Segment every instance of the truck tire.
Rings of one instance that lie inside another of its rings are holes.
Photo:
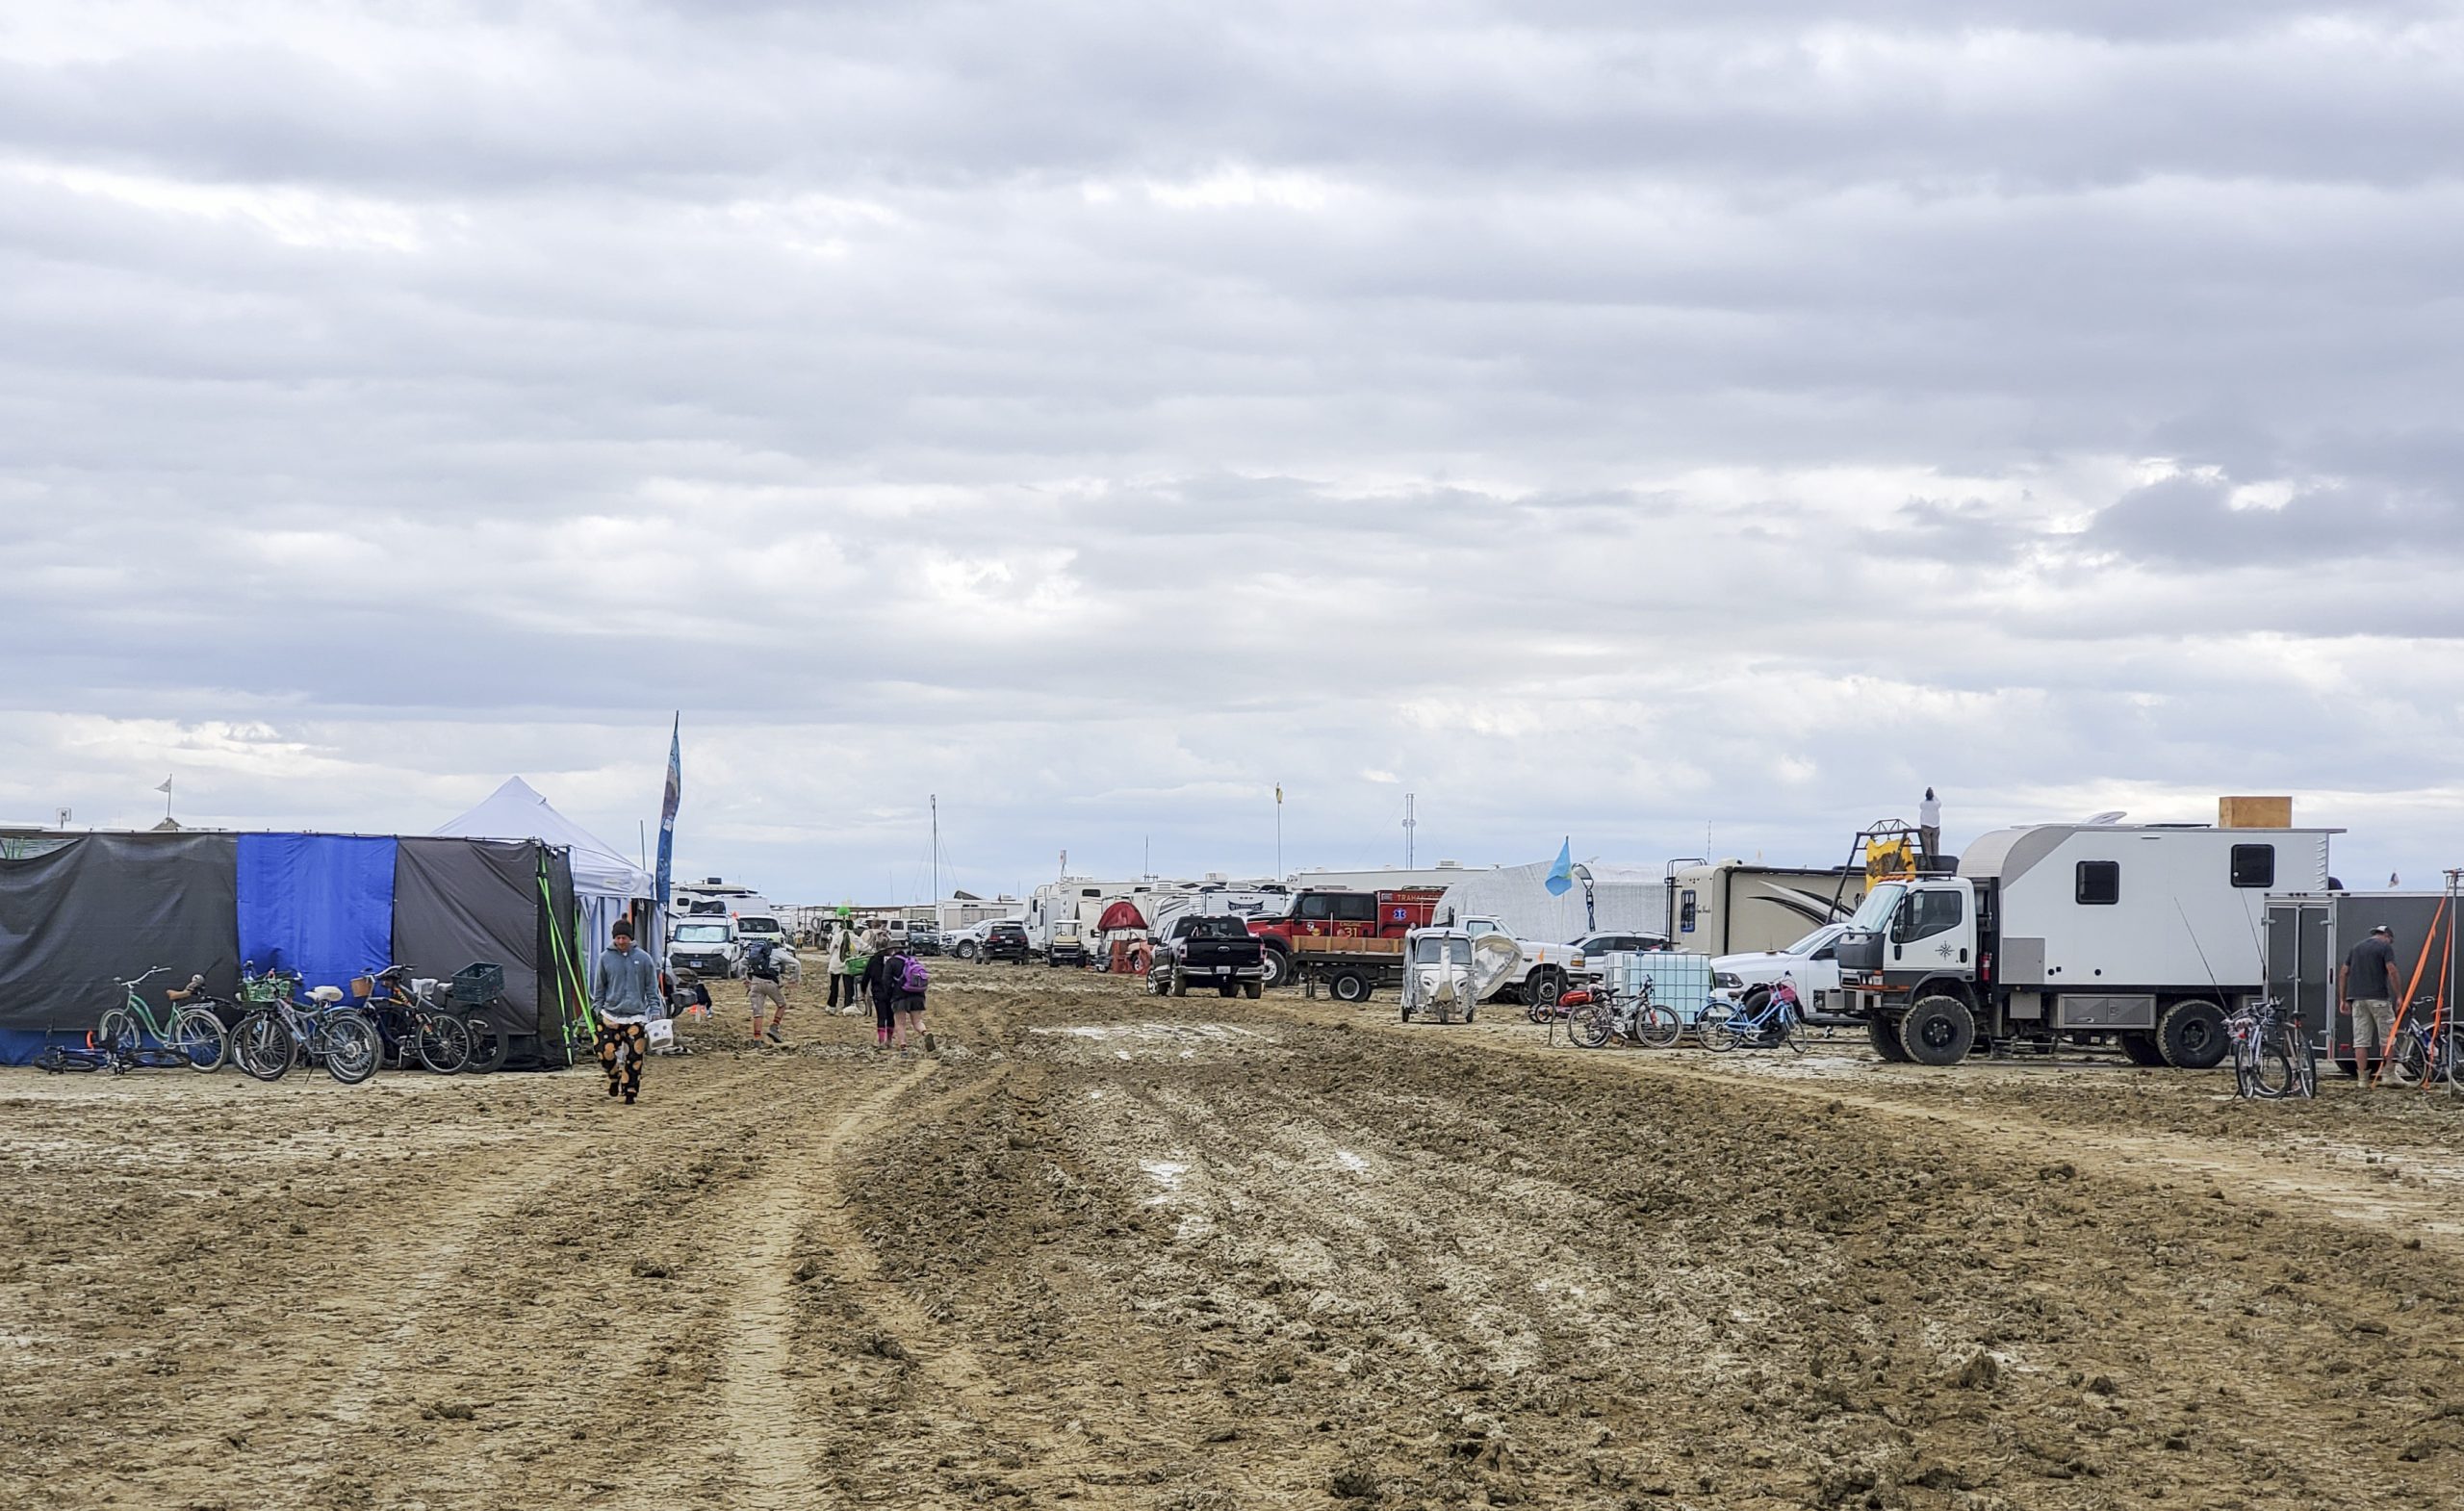
[[[1899,1039],[1898,1025],[1886,1018],[1878,1015],[1866,1018],[1865,1023],[1870,1044],[1879,1058],[1889,1063],[1908,1063],[1908,1056]]]
[[[1967,1005],[1954,996],[1937,995],[1921,998],[1907,1011],[1899,1024],[1899,1041],[1908,1061],[1936,1067],[1953,1065],[1965,1059],[1975,1043],[1976,1029],[1975,1016]]]
[[[1345,970],[1332,975],[1328,984],[1331,995],[1337,1000],[1348,1003],[1359,1003],[1367,1000],[1373,991],[1372,983],[1366,975],[1356,971]]]
[[[1292,976],[1292,964],[1288,952],[1270,945],[1263,951],[1264,986],[1270,987],[1279,987],[1288,984]]]
[[[2116,1037],[2118,1043],[2127,1060],[2135,1065],[2146,1067],[2164,1066],[2166,1061],[2154,1035],[2146,1032],[2124,1032]]]
[[[1185,997],[1188,993],[1189,982],[1185,973],[1176,968],[1172,974],[1170,994],[1175,997]]]
[[[1151,969],[1145,979],[1147,993],[1152,996],[1162,996],[1167,993],[1168,986],[1168,980],[1167,972]]]
[[[2224,1012],[2213,1002],[2195,999],[2173,1004],[2160,1015],[2155,1042],[2166,1063],[2184,1069],[2209,1069],[2221,1063],[2229,1049],[2230,1040]]]
[[[1526,997],[1534,1005],[1546,1009],[1555,1005],[1566,989],[1567,980],[1564,972],[1553,966],[1544,966],[1534,970],[1525,985]]]
[[[1256,981],[1244,982],[1244,994],[1246,1000],[1257,1000],[1261,998],[1263,989],[1262,984]]]

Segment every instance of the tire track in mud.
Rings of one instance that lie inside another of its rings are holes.
[[[2464,1214],[2456,1185],[2406,1191],[2355,1165],[2349,1173],[2331,1165],[2289,1169],[2211,1138],[2175,1132],[2129,1134],[2036,1116],[2022,1105],[2007,1103],[1989,1114],[1944,1102],[1894,1097],[1846,1086],[1835,1080],[1729,1073],[1654,1050],[1583,1058],[1505,1034],[1485,1034],[1454,1039],[1448,1047],[1541,1058],[1589,1075],[1678,1079],[1769,1097],[1841,1106],[1899,1120],[1951,1125],[1983,1137],[2011,1158],[2041,1164],[2066,1161],[2103,1176],[2150,1187],[2170,1179],[2209,1182],[2297,1207],[2340,1224],[2401,1230],[2451,1251],[2464,1252]],[[1414,1031],[1399,1024],[1339,1019],[1379,1034],[1399,1037]],[[1317,1016],[1300,1012],[1301,1021],[1322,1024]]]
[[[799,1151],[784,1185],[761,1191],[738,1230],[741,1258],[748,1275],[724,1357],[724,1400],[747,1506],[757,1511],[790,1511],[811,1500],[813,1446],[806,1441],[805,1414],[796,1403],[794,1347],[797,1248],[808,1230],[821,1236],[823,1246],[838,1258],[842,1281],[863,1289],[868,1305],[887,1314],[914,1337],[929,1332],[920,1316],[907,1317],[896,1290],[875,1286],[867,1247],[838,1215],[845,1198],[814,1191],[816,1179],[834,1186],[848,1147],[880,1130],[894,1103],[919,1086],[935,1067],[928,1062],[864,1093],[842,1113],[819,1140]]]

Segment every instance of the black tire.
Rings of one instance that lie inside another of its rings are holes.
[[[1168,988],[1168,972],[1157,969],[1150,969],[1145,979],[1147,993],[1152,996],[1164,996]]]
[[[2145,1067],[2160,1067],[2167,1063],[2153,1033],[2146,1032],[2126,1032],[2117,1036],[2117,1042],[2127,1060],[2135,1065]]]
[[[1645,1047],[1662,1049],[1674,1047],[1682,1036],[1683,1026],[1674,1012],[1665,1006],[1654,1003],[1639,1010],[1634,1020],[1634,1037],[1637,1042]]]
[[[2184,1069],[2208,1069],[2221,1063],[2230,1049],[2231,1039],[2222,1008],[2212,1002],[2195,999],[2175,1003],[2160,1016],[2155,1040],[2166,1063]]]
[[[1964,1060],[1973,1047],[1977,1029],[1973,1012],[1962,1000],[1942,994],[1918,999],[1901,1019],[1899,1026],[1900,1042],[1910,1062],[1938,1067],[1953,1065]]]
[[[1262,983],[1255,981],[1247,981],[1243,984],[1243,993],[1246,1000],[1258,1000],[1262,997],[1263,989]]]
[[[123,1008],[112,1008],[102,1014],[92,1035],[92,1043],[99,1048],[134,1051],[141,1042],[140,1031],[133,1015]]]
[[[1177,969],[1172,974],[1170,995],[1177,998],[1188,996],[1189,982],[1185,973]]]
[[[321,1037],[325,1068],[335,1081],[347,1085],[357,1085],[372,1077],[383,1058],[382,1037],[372,1021],[353,1012],[328,1015]]]
[[[978,952],[977,946],[971,942],[962,941],[953,951],[955,958],[963,962],[972,962],[977,958]]]
[[[1270,945],[1263,951],[1264,986],[1270,987],[1279,987],[1288,984],[1292,978],[1293,968],[1289,952]]]
[[[1555,967],[1544,966],[1532,972],[1525,984],[1525,991],[1527,1001],[1545,1011],[1557,1003],[1567,988],[1567,979],[1564,972]]]
[[[277,1081],[290,1070],[295,1057],[295,1042],[292,1031],[276,1012],[261,1009],[245,1015],[232,1034],[230,1057],[248,1077],[267,1082]]]
[[[1227,999],[1234,998],[1239,989],[1238,984],[1233,982],[1219,983],[1218,988],[1219,997]]]
[[[220,1068],[228,1055],[227,1034],[218,1014],[209,1010],[190,1008],[175,1014],[170,1025],[170,1047],[181,1052],[192,1068],[201,1073],[213,1073]]]
[[[1368,1000],[1373,990],[1371,980],[1359,971],[1340,971],[1330,978],[1328,985],[1330,994],[1338,1001],[1355,1004]]]
[[[1907,1063],[1909,1058],[1900,1040],[1898,1025],[1880,1014],[1866,1018],[1865,1025],[1870,1044],[1880,1059],[1889,1063]]]
[[[509,1036],[495,1027],[487,1018],[475,1014],[465,1020],[470,1041],[470,1054],[462,1068],[464,1074],[489,1073],[500,1068],[509,1055]]]
[[[1400,1022],[1408,1023],[1413,1020],[1413,1009],[1409,1003],[1405,1002],[1399,1008]]]
[[[468,1063],[471,1051],[469,1029],[462,1019],[444,1013],[433,1013],[415,1035],[418,1059],[431,1073],[455,1074]]]
[[[1596,999],[1591,1002],[1574,1007],[1568,1021],[1569,1037],[1579,1047],[1598,1048],[1608,1044],[1613,1033],[1613,1011],[1605,1004]]]

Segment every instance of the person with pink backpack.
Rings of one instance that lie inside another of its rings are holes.
[[[886,949],[875,955],[866,970],[866,981],[874,999],[878,1049],[908,1050],[911,1036],[919,1035],[931,973],[919,959]]]
[[[903,1052],[917,1040],[928,1050],[934,1047],[923,1027],[931,973],[920,958],[901,957],[902,963],[896,982],[898,992],[894,1001],[893,1039],[898,1049]]]

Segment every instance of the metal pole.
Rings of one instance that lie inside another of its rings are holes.
[[[937,795],[928,795],[932,818],[932,861],[933,898],[937,922],[938,917],[938,905],[940,894],[937,877],[938,849],[937,829]]]

